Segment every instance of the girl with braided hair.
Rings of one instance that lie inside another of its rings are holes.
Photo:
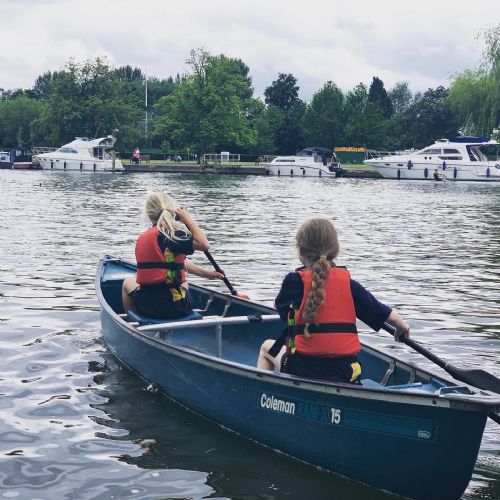
[[[160,319],[178,318],[190,314],[192,310],[189,298],[186,272],[211,279],[223,279],[223,273],[206,269],[191,262],[186,257],[196,250],[205,251],[209,249],[209,243],[204,233],[184,206],[176,206],[174,201],[168,194],[161,192],[153,192],[147,196],[145,211],[151,224],[150,228],[139,236],[135,248],[137,267],[136,278],[125,278],[122,289],[122,298],[125,311],[133,310],[144,316]]]
[[[276,308],[282,319],[288,321],[288,327],[278,341],[266,340],[261,347],[257,366],[262,369],[275,370],[303,377],[350,383],[359,383],[361,368],[357,358],[360,348],[356,325],[356,317],[378,332],[386,321],[396,328],[395,339],[409,336],[409,326],[397,312],[380,302],[359,283],[352,279],[346,268],[336,266],[335,261],[339,252],[339,244],[336,229],[328,219],[315,218],[307,221],[299,228],[295,239],[300,261],[304,266],[285,277],[275,303]],[[280,340],[286,337],[286,346],[280,347]]]

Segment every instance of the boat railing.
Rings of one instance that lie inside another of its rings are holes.
[[[414,150],[407,150],[387,151],[367,149],[365,152],[365,160],[381,159],[388,156],[396,156],[409,154],[414,153]]]
[[[33,157],[34,156],[41,154],[53,152],[57,150],[59,148],[51,147],[33,147],[32,150]]]
[[[363,159],[367,160],[380,159],[386,156],[390,156],[395,154],[389,151],[382,151],[378,150],[366,149],[365,154],[365,158]]]

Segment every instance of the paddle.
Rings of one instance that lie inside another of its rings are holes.
[[[231,294],[238,297],[246,300],[250,300],[250,297],[244,294],[237,292],[232,285],[225,275],[222,279],[228,288]],[[221,269],[209,251],[208,250],[204,252],[208,259],[211,263],[216,271],[223,274]]]
[[[415,341],[409,338],[400,338],[400,341],[404,343],[430,360],[442,368],[456,379],[463,382],[476,387],[480,389],[487,390],[500,394],[500,379],[485,371],[480,369],[469,369],[459,368],[448,363],[432,353]],[[396,329],[385,322],[383,329],[394,335]]]
[[[456,379],[463,382],[481,389],[488,390],[496,393],[500,393],[500,380],[484,370],[476,369],[462,369],[449,364],[426,349],[421,345],[415,341],[409,338],[400,338],[400,341],[412,348],[442,368]],[[495,422],[500,425],[500,415],[489,411],[488,416]],[[396,329],[385,322],[382,328],[393,335]]]

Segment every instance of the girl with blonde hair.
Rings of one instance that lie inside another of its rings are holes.
[[[152,192],[147,197],[145,211],[152,227],[139,236],[135,246],[137,269],[136,277],[123,280],[122,297],[125,311],[133,310],[144,316],[160,319],[178,318],[189,314],[192,310],[189,298],[186,272],[211,279],[222,279],[224,274],[206,269],[191,262],[186,257],[196,250],[205,251],[209,249],[209,243],[205,235],[184,206],[176,206],[174,201],[168,194],[161,192]]]
[[[380,302],[359,283],[352,279],[346,268],[336,266],[335,261],[339,252],[339,244],[336,229],[328,219],[316,218],[307,221],[299,228],[295,239],[299,257],[303,266],[285,277],[275,303],[276,308],[282,319],[288,321],[288,327],[278,341],[266,340],[261,347],[257,366],[262,369],[275,370],[304,377],[351,383],[360,382],[361,366],[357,358],[360,348],[356,325],[356,317],[378,332],[385,321],[396,328],[395,339],[410,335],[409,326],[397,312]]]

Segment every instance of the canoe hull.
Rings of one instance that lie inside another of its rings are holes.
[[[104,337],[110,349],[124,364],[179,403],[235,432],[298,459],[361,482],[411,498],[459,498],[467,486],[474,469],[488,410],[466,411],[441,404],[436,407],[423,404],[419,399],[402,396],[398,401],[370,391],[338,385],[325,390],[325,385],[298,381],[294,379],[254,370],[234,363],[221,363],[212,357],[191,352],[136,333],[104,308],[101,313]]]

